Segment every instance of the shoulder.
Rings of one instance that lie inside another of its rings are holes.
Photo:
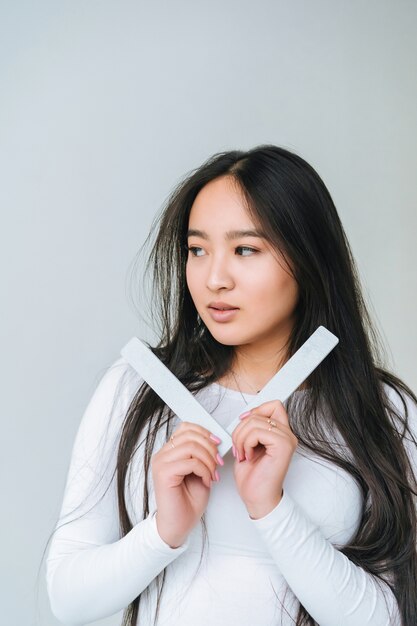
[[[127,411],[135,395],[141,386],[143,380],[126,360],[124,357],[119,357],[98,373],[92,394],[85,409],[77,435],[77,440],[85,440],[92,439],[97,441],[97,437],[101,435],[106,437],[119,431]]]
[[[122,355],[115,360],[99,374],[98,379],[94,393],[94,397],[100,400],[106,400],[110,398],[130,399],[142,384],[143,380]]]

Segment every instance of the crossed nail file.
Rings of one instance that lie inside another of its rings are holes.
[[[233,445],[231,435],[240,421],[238,417],[225,429],[214,419],[192,394],[146,345],[135,336],[121,349],[121,354],[126,360],[182,421],[192,422],[201,425],[220,438],[221,442],[218,447],[219,452],[223,457]],[[285,402],[289,397],[334,348],[340,340],[324,327],[320,326],[262,389],[245,409],[249,410],[267,401],[278,400]]]

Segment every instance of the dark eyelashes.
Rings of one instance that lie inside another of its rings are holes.
[[[253,254],[258,252],[259,251],[249,246],[236,246],[235,251],[238,250],[248,250]],[[186,243],[184,246],[185,250],[191,252],[192,256],[197,256],[194,252],[195,249],[201,249],[201,247],[197,246],[188,246]]]

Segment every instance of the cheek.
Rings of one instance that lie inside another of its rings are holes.
[[[266,311],[280,311],[284,312],[292,310],[298,301],[298,284],[294,279],[286,274],[284,276],[281,274],[274,276],[271,281],[271,273],[265,272],[263,276],[264,280],[262,282],[258,279],[252,283],[253,293],[256,298],[258,305],[264,305]]]

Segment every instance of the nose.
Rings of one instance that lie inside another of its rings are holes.
[[[235,282],[229,267],[224,258],[220,256],[215,258],[213,255],[210,265],[209,263],[208,273],[206,277],[206,286],[212,291],[217,291],[221,289],[233,289]]]

